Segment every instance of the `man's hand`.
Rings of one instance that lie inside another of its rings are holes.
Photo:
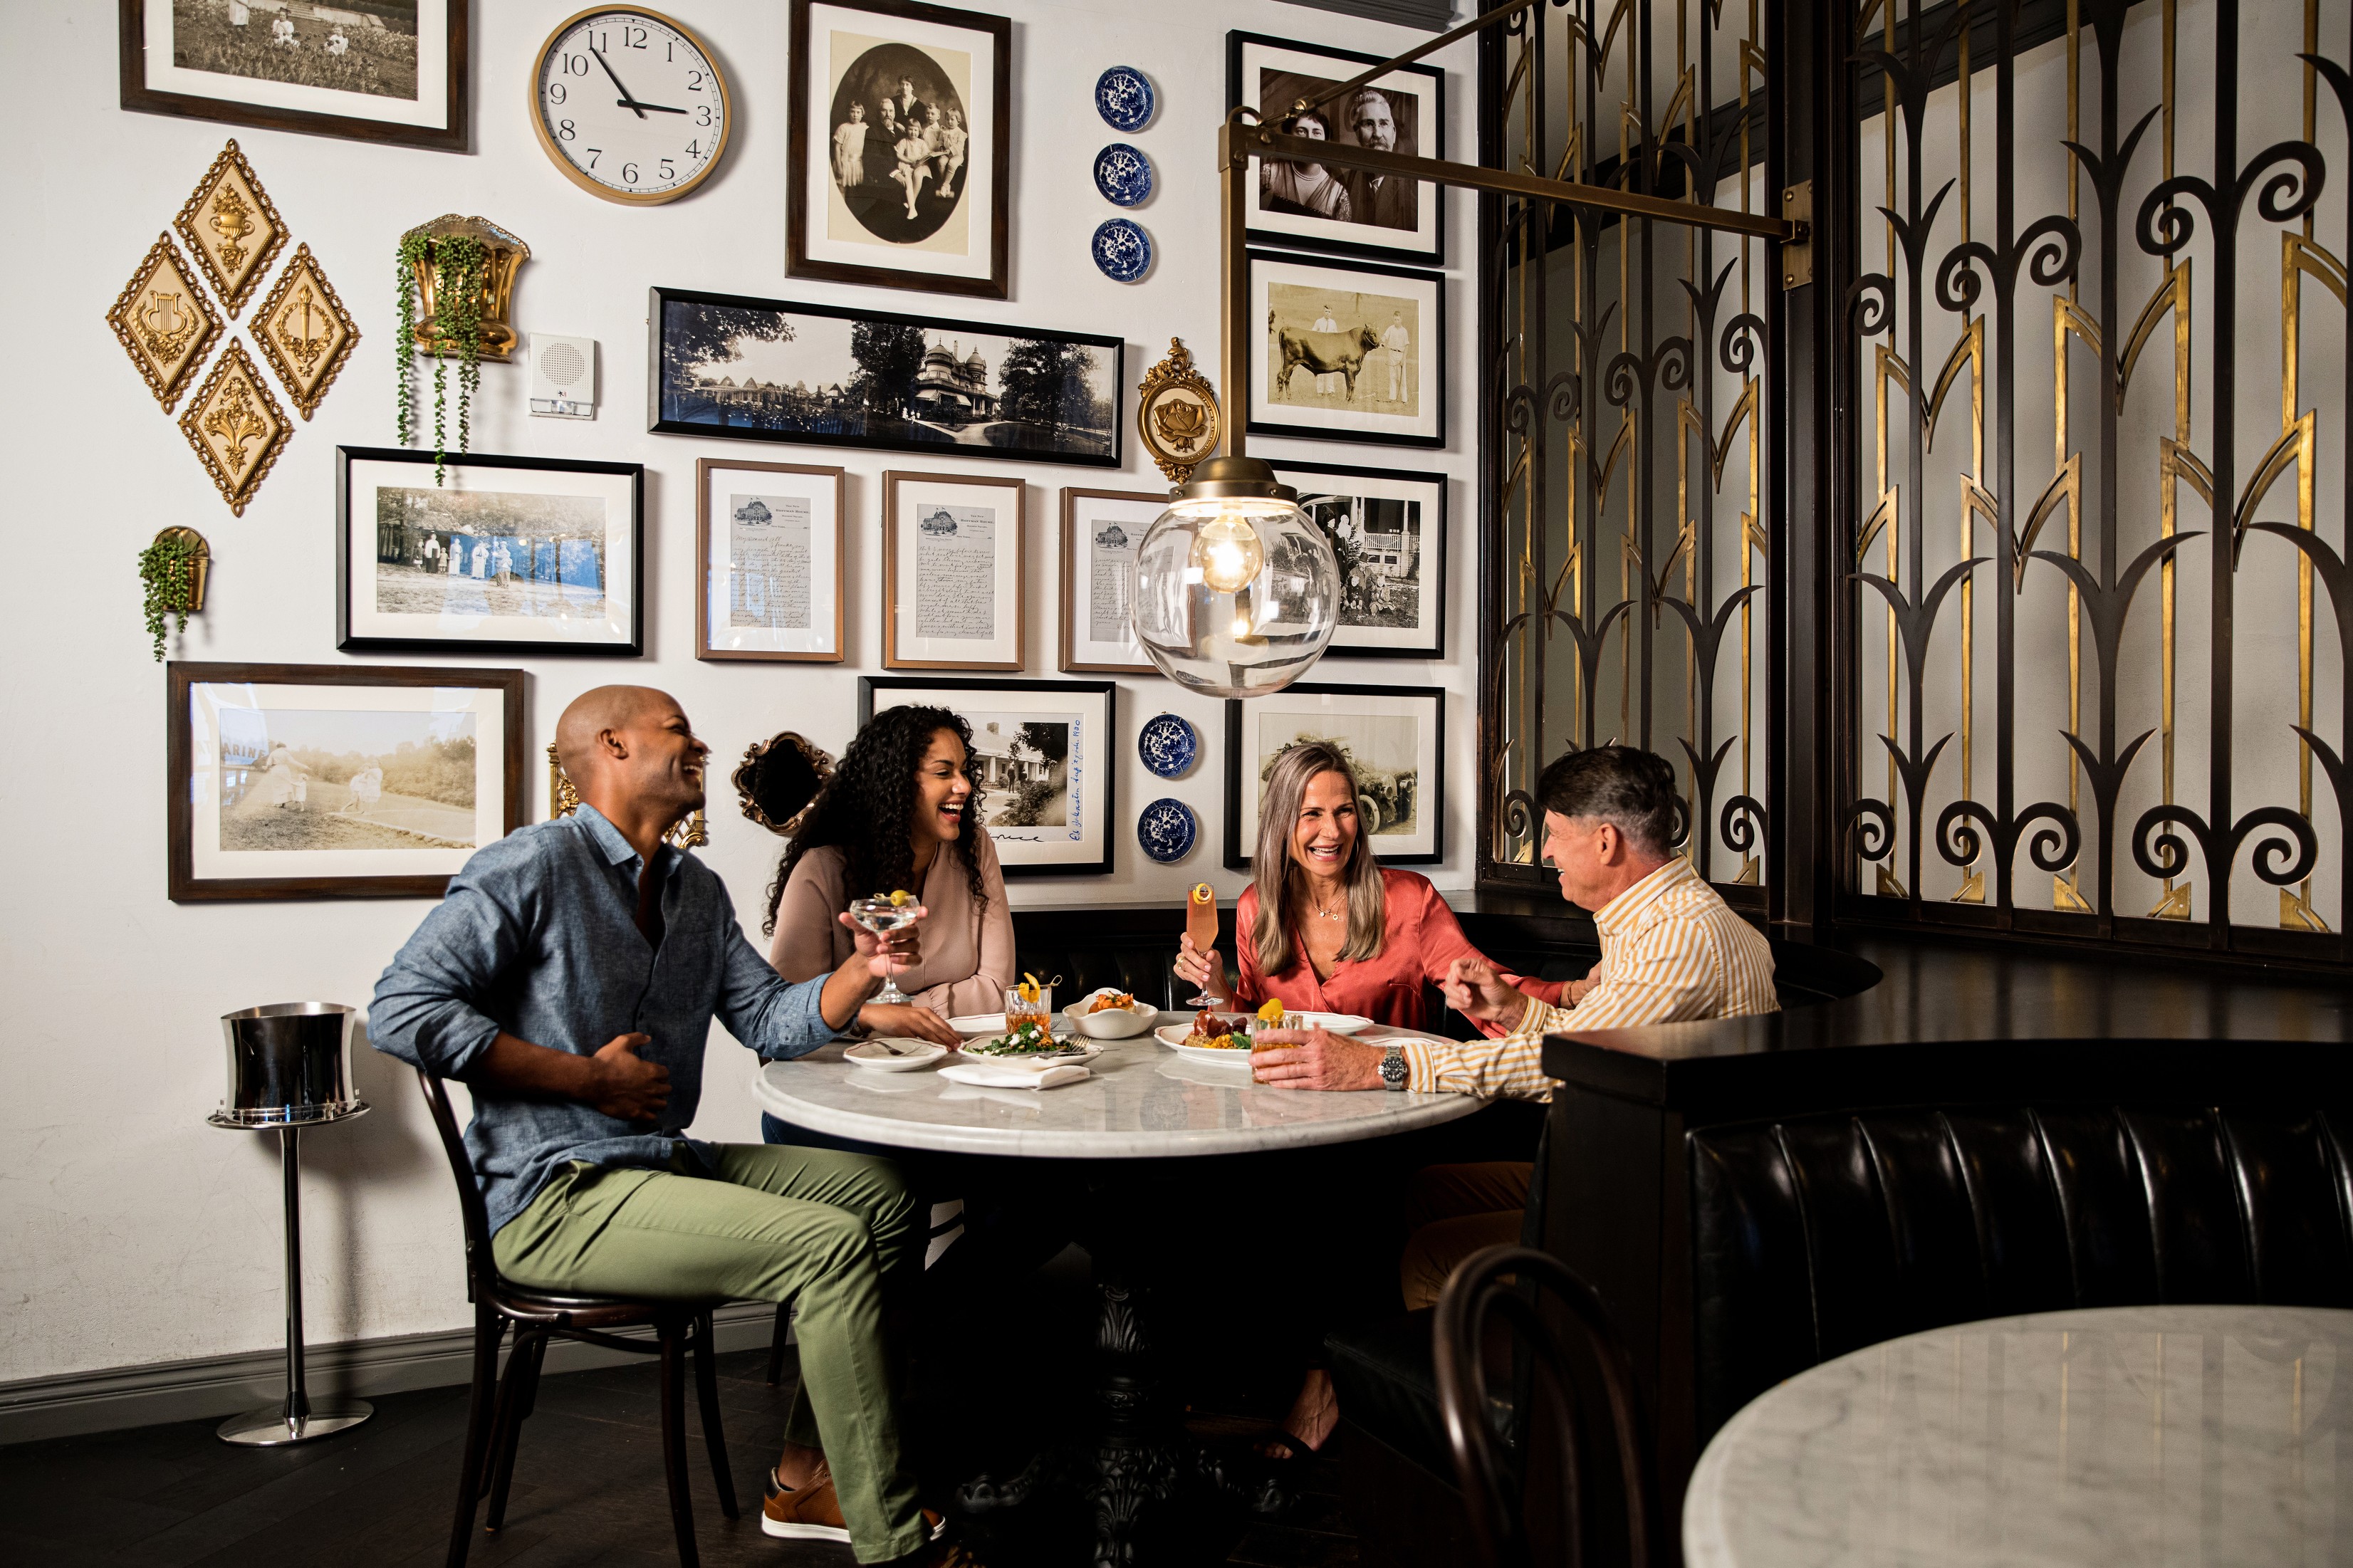
[[[658,1121],[670,1096],[670,1076],[666,1068],[638,1057],[637,1050],[652,1043],[650,1035],[630,1032],[616,1037],[588,1058],[593,1068],[582,1100],[603,1114],[635,1123],[652,1123]]]
[[[928,1007],[917,1005],[892,1005],[870,1003],[860,1006],[858,1016],[860,1026],[871,1035],[923,1039],[955,1049],[960,1046],[962,1037],[939,1015]]]
[[[1379,1070],[1385,1051],[1321,1028],[1308,1030],[1270,1029],[1255,1032],[1250,1059],[1255,1080],[1275,1087],[1297,1089],[1335,1090],[1376,1089],[1385,1088]]]
[[[1449,1005],[1468,1017],[1485,1022],[1515,1022],[1526,1006],[1527,996],[1508,984],[1497,971],[1479,958],[1465,956],[1453,961],[1440,985]]]

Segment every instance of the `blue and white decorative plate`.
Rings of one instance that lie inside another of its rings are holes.
[[[1144,809],[1137,825],[1138,844],[1148,858],[1159,864],[1170,864],[1180,860],[1193,849],[1198,835],[1198,823],[1191,808],[1177,799],[1164,797],[1153,802]]]
[[[1146,233],[1132,220],[1122,217],[1107,220],[1095,230],[1092,243],[1092,255],[1100,270],[1115,281],[1136,282],[1151,268],[1154,249]]]
[[[1152,120],[1156,105],[1155,91],[1147,79],[1132,68],[1118,65],[1104,71],[1099,78],[1094,89],[1095,104],[1103,119],[1115,130],[1128,134],[1139,131]]]
[[[1093,175],[1100,193],[1115,205],[1133,208],[1145,203],[1153,194],[1155,180],[1151,163],[1145,153],[1128,143],[1115,142],[1103,147],[1094,162]]]
[[[1138,751],[1143,763],[1155,776],[1172,779],[1181,777],[1192,767],[1198,754],[1199,740],[1196,727],[1179,715],[1165,711],[1145,723],[1138,734]]]

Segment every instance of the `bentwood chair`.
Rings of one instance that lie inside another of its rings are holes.
[[[501,1279],[492,1255],[487,1213],[441,1079],[422,1068],[417,1074],[459,1191],[464,1231],[468,1293],[476,1311],[471,1394],[448,1568],[464,1568],[479,1504],[488,1496],[487,1531],[501,1527],[522,1422],[531,1415],[547,1344],[556,1337],[659,1358],[662,1447],[672,1520],[681,1568],[699,1568],[689,1489],[683,1400],[686,1354],[692,1352],[701,1419],[723,1513],[732,1521],[739,1512],[723,1437],[713,1361],[712,1311],[722,1301],[674,1301],[556,1294],[519,1286]],[[515,1333],[502,1384],[497,1373],[500,1344],[510,1327]],[[616,1330],[651,1328],[654,1340],[619,1337]]]
[[[1625,1508],[1623,1561],[1632,1568],[1648,1568],[1652,1529],[1650,1483],[1630,1357],[1606,1308],[1593,1290],[1556,1258],[1529,1247],[1496,1246],[1472,1255],[1451,1273],[1433,1316],[1434,1363],[1440,1407],[1479,1560],[1485,1568],[1524,1568],[1538,1556],[1541,1527],[1532,1529],[1526,1505],[1532,1497],[1557,1497],[1557,1544],[1544,1554],[1573,1564],[1584,1561],[1585,1531],[1580,1488],[1580,1448],[1576,1392],[1578,1376],[1597,1374],[1606,1398]],[[1499,1318],[1516,1332],[1511,1360],[1514,1397],[1506,1407],[1490,1396],[1491,1321]],[[1548,1465],[1557,1476],[1556,1487],[1538,1486],[1538,1472]],[[1532,1417],[1540,1410],[1548,1421],[1540,1434]],[[1572,1331],[1567,1340],[1555,1328],[1564,1321]]]

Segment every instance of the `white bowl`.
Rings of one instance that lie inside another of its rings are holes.
[[[932,1066],[947,1054],[945,1047],[936,1043],[908,1037],[879,1037],[854,1043],[844,1048],[844,1058],[855,1066],[875,1071],[904,1072]]]
[[[1087,994],[1063,1011],[1066,1018],[1080,1035],[1095,1039],[1128,1039],[1142,1034],[1152,1026],[1158,1010],[1140,1003],[1129,1007],[1091,1013],[1084,1010],[1101,995],[1120,994],[1115,988],[1103,987]]]

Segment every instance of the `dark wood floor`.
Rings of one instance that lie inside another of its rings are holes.
[[[386,1395],[366,1426],[318,1444],[284,1451],[237,1449],[217,1442],[209,1420],[0,1448],[0,1562],[53,1568],[355,1565],[420,1568],[443,1561],[466,1412],[461,1388]],[[547,1378],[524,1434],[504,1531],[477,1537],[470,1562],[487,1568],[655,1568],[675,1563],[662,1477],[655,1368],[649,1363]],[[773,1540],[759,1531],[758,1481],[776,1453],[791,1390],[765,1384],[765,1352],[720,1357],[723,1415],[744,1519],[721,1518],[690,1402],[689,1420],[699,1550],[708,1568],[849,1568],[849,1547]],[[1235,1517],[1203,1560],[1275,1568],[1353,1568],[1358,1556],[1336,1503],[1336,1466],[1322,1458],[1288,1468],[1298,1500],[1277,1523]],[[1196,1414],[1188,1422],[1202,1439],[1240,1454],[1260,1420]],[[1000,1542],[987,1555],[992,1568],[1030,1568]]]

